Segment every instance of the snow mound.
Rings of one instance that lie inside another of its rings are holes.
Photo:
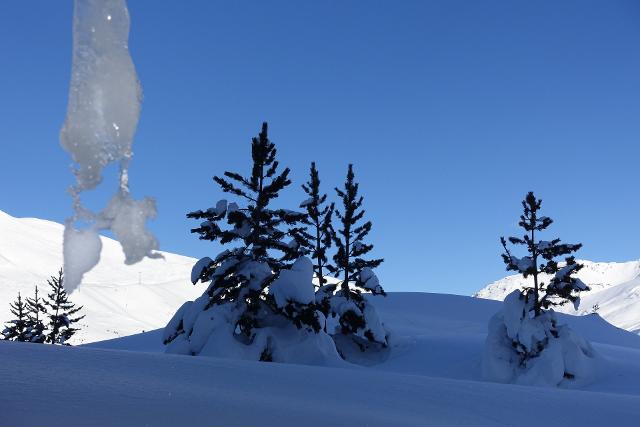
[[[167,353],[228,358],[246,360],[258,360],[326,366],[340,366],[344,363],[337,351],[332,338],[323,329],[326,321],[322,312],[316,311],[322,329],[316,332],[307,327],[297,327],[290,321],[278,313],[259,313],[261,326],[252,328],[253,334],[249,337],[239,332],[239,325],[247,309],[243,299],[215,304],[211,304],[211,297],[220,289],[215,289],[212,284],[202,295],[193,301],[186,302],[175,314],[164,329],[163,341],[167,346]],[[307,257],[299,257],[290,268],[282,271],[269,286],[269,293],[274,297],[275,303],[280,310],[296,304],[304,305],[312,303],[315,299],[313,283],[313,265]],[[261,282],[272,273],[266,263],[250,260],[240,267],[237,274],[242,274]],[[207,258],[195,265],[192,274],[192,280],[200,277],[203,266],[212,262]]]
[[[566,325],[558,325],[555,313],[551,310],[534,317],[530,315],[532,307],[517,289],[505,298],[502,310],[490,319],[482,364],[482,373],[484,378],[491,381],[524,385],[573,387],[586,385],[593,380],[595,369],[594,360],[596,355],[590,344],[575,333]]]
[[[270,361],[325,366],[339,366],[343,364],[331,337],[322,331],[316,333],[303,328],[299,329],[288,322],[273,317],[271,323],[256,329],[254,336],[247,342],[237,333],[236,326],[240,313],[233,303],[214,305],[205,309],[209,301],[209,296],[205,293],[194,301],[186,302],[176,313],[167,325],[163,334],[163,341],[167,343],[166,352],[171,354],[194,355],[255,361],[263,359],[268,353]]]

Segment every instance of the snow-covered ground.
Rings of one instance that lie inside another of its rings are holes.
[[[623,329],[640,333],[640,260],[621,263],[613,262],[594,262],[583,260],[579,261],[584,264],[584,268],[575,275],[590,287],[591,291],[581,292],[581,303],[578,311],[574,310],[571,304],[556,308],[557,311],[578,315],[595,311],[609,322]],[[525,279],[520,275],[511,275],[490,284],[476,293],[476,297],[495,300],[502,300],[515,289],[520,289],[526,284],[531,286],[532,278]]]
[[[480,366],[488,318],[501,307],[497,302],[460,296],[419,293],[391,293],[388,298],[375,298],[380,314],[393,334],[391,350],[375,364],[367,367],[349,365],[342,369],[162,354],[159,331],[71,348],[0,342],[0,394],[3,404],[1,421],[8,425],[203,425],[246,426],[251,425],[306,426],[325,425],[415,426],[436,425],[479,426],[588,425],[636,426],[640,417],[640,337],[612,326],[595,315],[579,317],[558,316],[592,342],[597,353],[597,381],[579,390],[527,387],[489,383],[480,381]],[[60,402],[45,390],[51,390],[64,401],[64,415],[51,417]]]
[[[526,387],[482,382],[481,363],[489,318],[501,308],[500,302],[462,296],[420,293],[390,293],[388,297],[372,299],[391,334],[389,350],[377,359],[336,368],[254,362],[163,354],[160,329],[183,302],[201,295],[202,287],[188,283],[194,259],[165,253],[165,260],[146,260],[134,266],[125,266],[119,243],[103,237],[103,260],[71,297],[75,302],[85,305],[86,321],[80,339],[89,345],[69,348],[0,341],[0,426],[63,425],[242,425],[421,425],[539,425],[542,419],[545,425],[637,425],[640,418],[640,336],[612,326],[597,315],[558,317],[591,342],[597,353],[595,381],[579,390]],[[0,282],[1,314],[6,318],[8,305],[18,291],[30,293],[34,284],[41,284],[61,266],[62,225],[35,219],[16,219],[0,212]],[[615,286],[604,286],[592,294],[604,296],[625,286],[633,296],[635,267],[629,262],[616,271],[617,282],[600,280]],[[603,297],[600,312],[621,294],[617,291],[607,301]]]
[[[162,252],[164,259],[146,259],[135,265],[125,265],[123,253],[119,243],[106,237],[101,237],[103,248],[100,263],[86,275],[81,286],[71,294],[71,300],[78,305],[84,305],[83,313],[87,317],[80,322],[81,329],[71,342],[76,344],[129,335],[163,327],[184,301],[193,299],[202,294],[204,285],[193,286],[189,281],[191,269],[196,260],[188,257]],[[62,243],[64,226],[54,222],[31,218],[14,218],[0,210],[0,323],[10,319],[9,304],[21,292],[23,296],[31,296],[35,285],[48,291],[47,280],[62,267]]]

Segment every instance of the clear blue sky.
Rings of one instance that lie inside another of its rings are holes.
[[[283,165],[291,166],[295,183],[278,202],[289,208],[304,198],[299,186],[306,178],[309,161],[317,161],[326,191],[343,181],[347,164],[353,161],[374,230],[371,236],[377,255],[387,259],[378,272],[387,290],[410,290],[469,294],[504,275],[498,236],[515,233],[521,198],[531,189],[544,199],[544,212],[556,220],[551,232],[569,242],[584,242],[583,259],[621,261],[640,258],[640,197],[640,3],[636,1],[341,1],[184,1],[164,2],[129,0],[132,23],[130,47],[145,93],[131,173],[134,196],[156,196],[160,214],[152,224],[163,249],[198,257],[214,254],[217,249],[190,234],[186,211],[208,207],[223,196],[210,178],[226,170],[249,171],[249,141],[267,119]],[[72,1],[3,1],[0,7],[0,135],[2,147],[0,209],[16,216],[32,216],[61,221],[72,212],[65,190],[72,182],[69,156],[59,147],[58,134],[65,115],[70,68]],[[112,180],[86,202],[95,207],[116,189]]]

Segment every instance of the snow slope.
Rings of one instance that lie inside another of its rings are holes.
[[[336,425],[403,426],[447,425],[472,426],[594,425],[636,426],[640,417],[640,337],[612,326],[596,315],[578,317],[559,315],[561,321],[566,322],[592,342],[598,354],[596,382],[580,390],[552,389],[488,383],[479,380],[480,364],[488,320],[500,306],[499,302],[461,296],[418,293],[390,293],[388,297],[373,299],[392,334],[390,351],[369,367],[326,368],[163,354],[158,331],[71,348],[19,343],[0,342],[0,398],[3,402],[0,424],[15,425],[145,425],[304,426]],[[58,402],[42,391],[55,386],[57,395],[64,396],[65,414],[59,418],[48,417]]]
[[[570,304],[555,309],[559,311],[572,314],[579,314],[592,313],[597,306],[597,313],[609,322],[621,328],[631,331],[640,333],[640,260],[621,263],[594,262],[581,260],[585,267],[575,275],[591,287],[591,291],[581,293],[581,303],[577,312]],[[497,300],[503,300],[505,296],[514,290],[522,288],[526,284],[531,286],[532,278],[526,279],[519,275],[511,275],[490,284],[476,293],[474,297]]]
[[[70,295],[73,302],[84,307],[83,313],[87,316],[81,323],[82,330],[72,339],[72,343],[92,342],[163,327],[184,301],[193,299],[202,294],[202,285],[192,286],[189,281],[190,272],[195,260],[191,258],[164,252],[164,259],[145,259],[140,263],[128,266],[124,264],[124,255],[118,242],[102,236],[103,249],[100,263],[86,275],[81,286]],[[34,285],[47,289],[46,280],[62,267],[62,249],[63,225],[49,221],[31,218],[14,218],[0,210],[0,323],[10,319],[9,303],[15,299],[19,291],[24,295],[32,295]]]

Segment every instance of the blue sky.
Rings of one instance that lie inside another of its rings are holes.
[[[327,1],[158,2],[130,0],[132,23],[130,47],[145,94],[130,178],[135,197],[156,196],[160,215],[151,225],[164,249],[197,257],[211,255],[218,249],[188,233],[195,224],[185,218],[186,211],[208,207],[223,196],[210,179],[226,170],[249,172],[250,139],[266,119],[283,165],[291,166],[294,183],[277,202],[289,208],[305,198],[299,186],[306,178],[310,161],[317,161],[326,191],[343,181],[347,164],[353,161],[368,213],[375,226],[370,241],[376,245],[375,255],[387,259],[378,272],[387,290],[408,290],[469,294],[505,274],[500,257],[499,235],[515,234],[521,199],[531,189],[544,199],[544,212],[556,220],[548,236],[585,244],[579,256],[592,260],[617,261],[639,259],[640,109],[640,3],[633,1],[443,1],[439,2]],[[2,145],[0,209],[16,216],[32,216],[62,221],[72,212],[66,189],[71,184],[70,159],[59,145],[58,134],[65,115],[70,68],[72,1],[4,1],[0,7],[0,118]],[[96,208],[116,189],[115,181],[108,181],[85,201]]]

